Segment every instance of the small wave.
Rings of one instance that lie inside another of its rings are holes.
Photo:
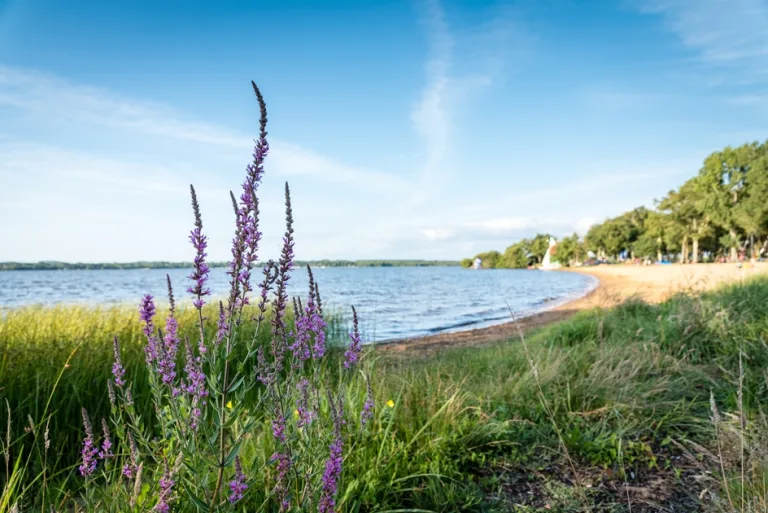
[[[509,315],[508,314],[499,316],[478,318],[462,321],[425,330],[431,334],[455,330],[475,325],[504,320],[505,319],[511,319]]]

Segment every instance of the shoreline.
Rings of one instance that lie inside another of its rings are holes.
[[[680,292],[689,293],[709,290],[721,284],[742,280],[760,274],[768,274],[768,263],[756,263],[752,268],[748,262],[740,269],[735,263],[724,264],[679,264],[643,266],[631,264],[618,264],[564,269],[550,272],[575,272],[592,276],[598,280],[597,285],[583,296],[550,309],[538,312],[517,320],[511,320],[490,326],[462,331],[386,341],[375,344],[376,350],[383,353],[396,353],[415,352],[429,354],[453,347],[479,347],[493,343],[519,337],[520,333],[526,334],[532,330],[561,322],[580,312],[597,308],[611,308],[631,298],[638,298],[650,303],[658,303],[670,296]]]

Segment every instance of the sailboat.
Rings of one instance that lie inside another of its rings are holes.
[[[540,268],[542,270],[552,270],[559,269],[563,266],[558,261],[552,259],[552,255],[556,253],[556,249],[557,243],[553,237],[550,237],[549,246],[542,261]]]

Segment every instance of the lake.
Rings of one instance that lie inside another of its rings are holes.
[[[524,316],[555,307],[585,294],[597,284],[596,278],[577,273],[528,270],[471,270],[454,267],[386,267],[364,268],[313,268],[325,309],[342,309],[347,313],[351,304],[358,309],[365,341],[372,342],[470,329],[501,323],[510,319],[507,303],[516,316]],[[0,308],[36,304],[52,304],[69,303],[102,305],[127,303],[137,305],[142,294],[149,293],[161,299],[166,296],[165,274],[170,274],[177,296],[190,303],[186,292],[188,269],[136,269],[130,270],[6,271],[0,273]],[[228,293],[228,277],[224,268],[216,268],[211,271],[210,285],[214,294],[223,297]],[[296,269],[289,283],[290,294],[306,297],[308,282],[305,269]],[[254,274],[257,282],[261,275],[259,268]]]

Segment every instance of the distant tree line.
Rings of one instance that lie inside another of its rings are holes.
[[[121,263],[72,263],[53,261],[42,261],[33,263],[17,262],[0,262],[0,271],[11,270],[87,270],[132,269],[159,269],[188,268],[192,267],[192,262],[144,261]],[[459,266],[459,261],[427,260],[317,260],[315,261],[295,261],[296,265],[303,267],[309,264],[315,267],[416,267],[439,266]],[[228,262],[210,262],[209,267],[228,267]],[[262,266],[263,262],[256,265]]]
[[[553,257],[564,265],[583,261],[590,251],[599,259],[620,260],[638,258],[696,263],[705,260],[724,259],[735,261],[741,256],[758,258],[768,250],[768,141],[762,144],[755,142],[735,148],[727,147],[708,156],[697,174],[679,187],[656,201],[653,209],[639,207],[591,227],[583,239],[576,234],[559,241]],[[548,246],[549,234],[539,234],[532,239],[524,239],[507,248],[503,253],[492,251],[478,254],[484,268],[521,268],[540,263]],[[462,266],[471,268],[474,258],[462,260]]]

